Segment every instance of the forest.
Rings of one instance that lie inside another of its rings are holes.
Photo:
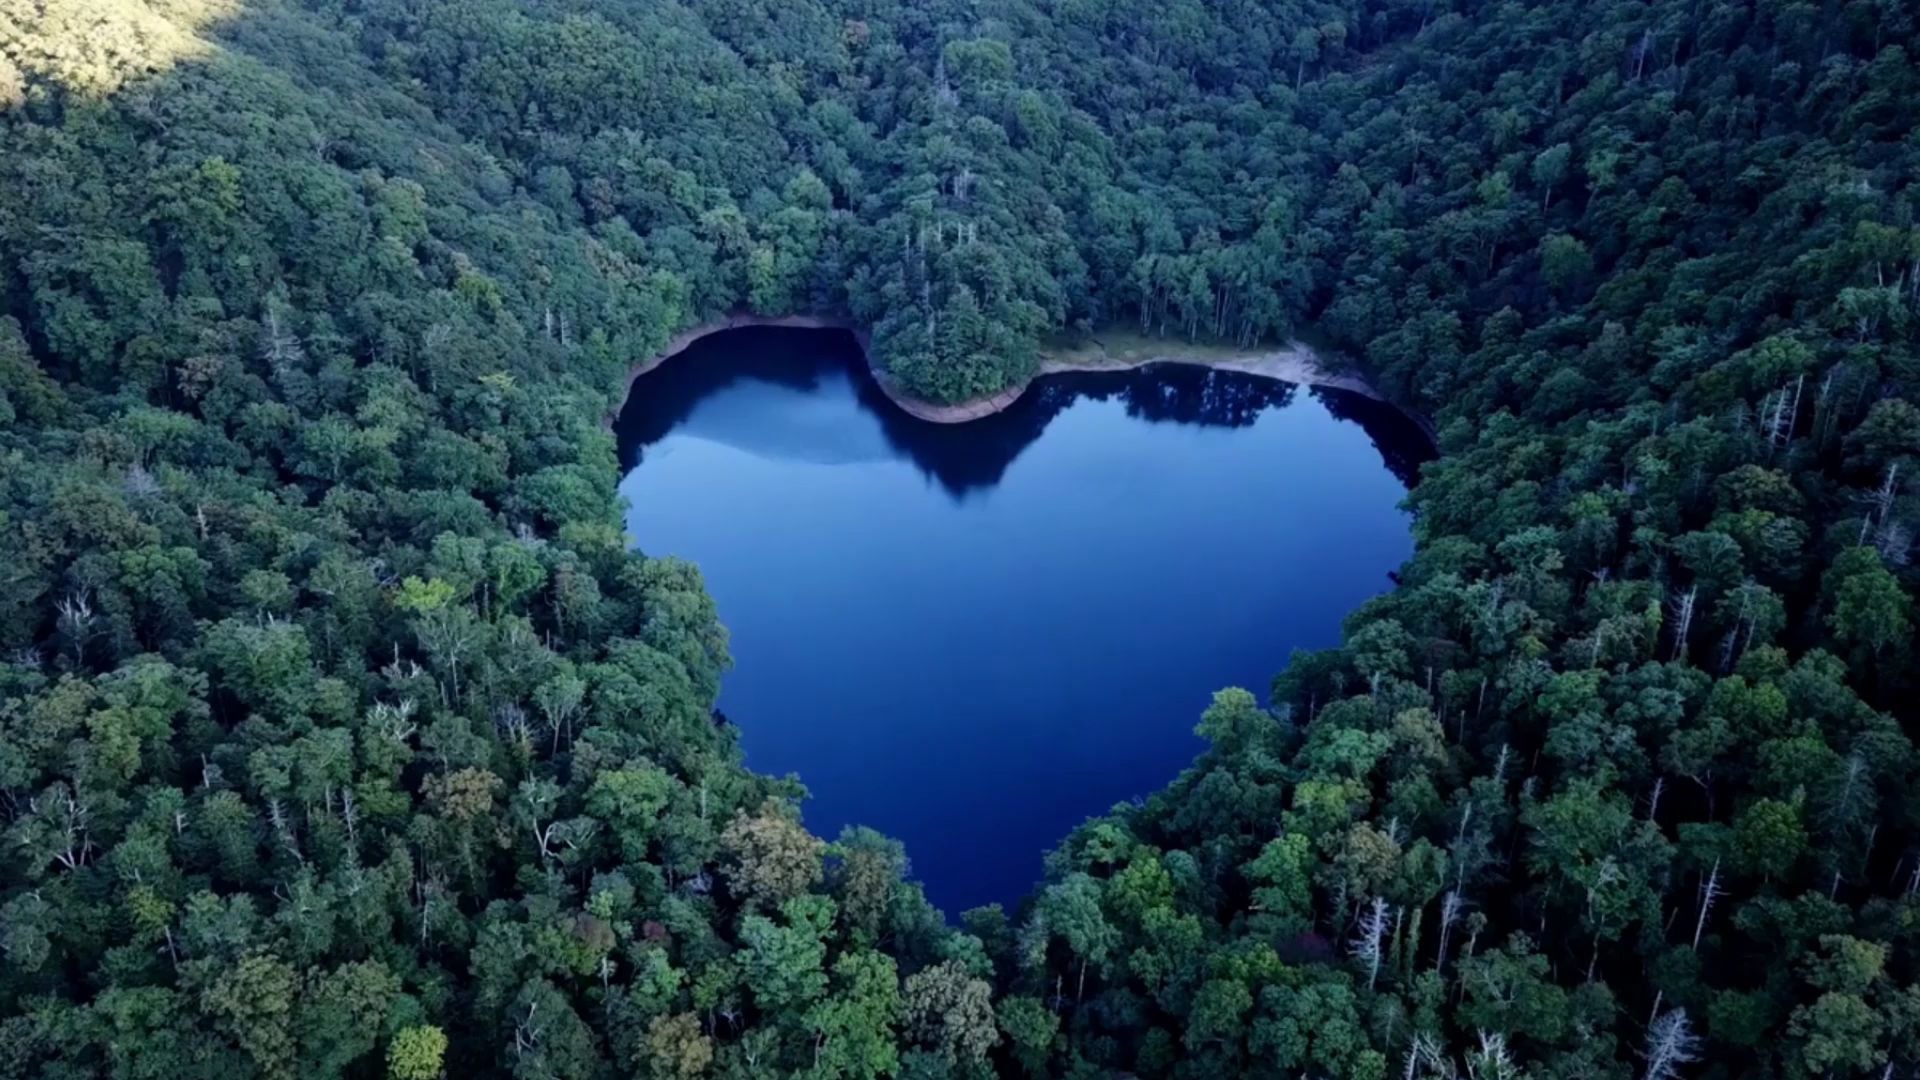
[[[1309,1077],[1426,1080],[1920,1077],[1920,688],[1913,556],[1920,519],[1920,11],[1900,0],[10,0],[0,24],[0,1078],[76,1078]],[[1275,658],[1271,686],[1221,690],[1197,722],[1209,748],[1164,789],[1063,836],[1020,903],[944,914],[926,901],[902,846],[868,829],[811,835],[800,783],[746,770],[739,731],[711,712],[730,659],[722,621],[693,566],[629,549],[607,416],[630,368],[686,326],[738,311],[835,314],[871,328],[876,363],[921,397],[958,402],[1025,380],[1045,338],[1109,327],[1246,345],[1316,328],[1393,402],[1433,419],[1441,450],[1410,495],[1418,547],[1392,590],[1350,614],[1338,648]]]

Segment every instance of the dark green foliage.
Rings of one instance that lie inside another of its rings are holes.
[[[1095,1076],[1903,1076],[1920,1066],[1920,758],[1915,758],[1916,298],[1915,14],[1893,0],[1441,0],[588,3],[584,0],[50,0],[0,9],[0,1076]],[[604,416],[629,368],[687,325],[737,310],[852,317],[906,389],[945,402],[995,392],[1032,374],[1045,336],[1110,324],[1253,345],[1314,322],[1398,402],[1433,418],[1444,452],[1412,494],[1420,546],[1395,590],[1352,615],[1341,648],[1294,657],[1262,702],[1225,690],[1199,723],[1211,748],[1167,790],[1076,829],[1027,903],[944,921],[926,903],[897,844],[864,829],[826,845],[802,827],[797,784],[752,775],[710,710],[730,656],[716,610],[691,566],[627,550]]]

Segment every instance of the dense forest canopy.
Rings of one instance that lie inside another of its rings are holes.
[[[458,0],[25,0],[0,7],[0,1076],[726,1076],[1905,1077],[1920,1069],[1920,867],[1913,555],[1920,456],[1915,10],[1902,0]],[[825,843],[801,825],[799,784],[752,775],[710,708],[729,660],[724,629],[691,566],[627,550],[604,416],[629,366],[683,327],[734,310],[844,314],[872,328],[877,361],[916,394],[951,402],[1023,380],[1044,337],[1116,324],[1251,344],[1315,323],[1399,403],[1435,418],[1444,452],[1412,494],[1420,546],[1396,590],[1352,615],[1341,648],[1283,659],[1268,700],[1224,690],[1199,722],[1211,748],[1167,789],[1065,837],[1028,902],[944,919],[924,901],[898,845],[863,829]]]

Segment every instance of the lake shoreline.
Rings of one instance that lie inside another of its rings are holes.
[[[1177,341],[1141,357],[1110,357],[1097,336],[1091,339],[1098,358],[1043,357],[1036,375],[1021,383],[985,396],[951,404],[936,403],[913,395],[872,360],[871,335],[847,318],[805,315],[772,316],[738,313],[681,331],[672,337],[663,349],[630,370],[621,397],[607,418],[610,426],[624,409],[638,380],[705,337],[731,330],[756,327],[847,330],[855,335],[874,382],[894,406],[919,420],[939,424],[961,424],[996,414],[1012,406],[1036,381],[1059,374],[1121,372],[1156,364],[1182,364],[1243,373],[1298,385],[1326,387],[1352,393],[1387,405],[1395,405],[1362,377],[1330,371],[1319,352],[1298,341],[1273,348],[1214,355],[1182,351]],[[1427,419],[1397,406],[1431,441],[1437,442],[1436,433]]]
[[[613,432],[625,532],[640,553],[692,561],[723,617],[735,663],[716,704],[740,730],[757,769],[807,777],[806,820],[823,836],[857,824],[881,829],[910,845],[927,895],[951,912],[1009,899],[1031,886],[1033,855],[1098,808],[1156,790],[1205,747],[1176,716],[1204,708],[1214,687],[1267,685],[1277,658],[1335,641],[1343,615],[1387,588],[1412,552],[1413,515],[1402,506],[1429,443],[1399,411],[1365,397],[1189,364],[1133,372],[1060,375],[1000,413],[970,423],[934,424],[908,416],[877,389],[850,334],[771,327],[710,335],[648,373]],[[1084,364],[1163,353],[1165,344],[1114,329],[1100,339],[1043,340],[1048,356]]]

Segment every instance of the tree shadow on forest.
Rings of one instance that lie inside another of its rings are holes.
[[[650,447],[687,422],[701,402],[727,389],[755,382],[802,392],[818,391],[828,379],[848,378],[863,411],[877,420],[893,457],[908,460],[956,500],[998,484],[1010,466],[1064,410],[1081,399],[1122,401],[1129,416],[1149,422],[1228,428],[1249,426],[1267,410],[1288,406],[1301,387],[1257,376],[1178,364],[1158,364],[1125,371],[1055,375],[1040,379],[1007,410],[959,425],[922,422],[895,406],[873,381],[857,338],[846,330],[746,327],[708,335],[637,381],[615,427],[623,470],[635,468]],[[1387,468],[1408,488],[1416,481],[1420,465],[1435,456],[1432,444],[1415,423],[1390,405],[1339,389],[1310,388],[1332,416],[1365,429]]]

